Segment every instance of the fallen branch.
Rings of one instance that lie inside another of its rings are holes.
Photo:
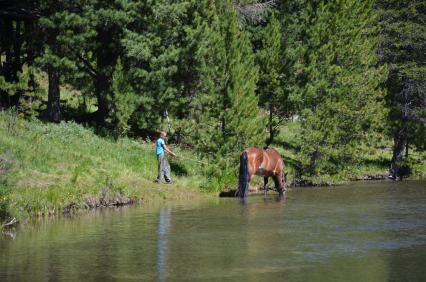
[[[15,226],[16,225],[20,222],[14,217],[10,222],[4,224],[3,227],[7,227],[6,228]]]

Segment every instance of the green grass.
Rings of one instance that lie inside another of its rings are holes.
[[[200,196],[199,187],[202,180],[197,159],[191,152],[173,148],[181,158],[171,159],[174,185],[162,185],[153,183],[157,170],[157,163],[152,145],[148,142],[125,138],[116,141],[98,136],[90,130],[75,123],[47,124],[36,121],[28,121],[12,113],[2,112],[0,118],[0,213],[12,215],[22,219],[34,215],[60,214],[66,209],[78,209],[90,207],[90,203],[98,203],[103,200],[110,202],[131,200],[137,202],[147,202],[168,199],[179,199]]]
[[[37,120],[29,121],[12,112],[0,112],[0,217],[14,216],[21,220],[34,216],[43,216],[90,208],[97,205],[118,202],[155,202],[170,199],[183,199],[200,197],[202,189],[206,183],[202,175],[203,163],[192,151],[172,148],[178,154],[178,158],[169,158],[172,168],[174,185],[155,184],[157,165],[152,143],[146,141],[124,138],[117,141],[96,135],[92,130],[72,122],[57,124],[43,123]],[[314,183],[344,183],[357,176],[387,172],[391,154],[392,142],[383,137],[380,142],[376,140],[374,144],[365,144],[361,147],[358,161],[354,164],[348,165],[338,175],[324,175],[308,178]],[[301,125],[297,122],[290,122],[281,128],[280,133],[273,145],[283,155],[290,183],[294,177],[294,169],[298,159],[296,141]],[[414,177],[426,171],[426,153],[411,151],[411,161],[413,165]],[[258,177],[250,184],[259,186],[262,182],[262,178]],[[234,174],[230,175],[230,183],[238,182]]]

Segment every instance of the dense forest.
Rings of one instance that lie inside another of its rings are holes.
[[[207,165],[202,172],[220,186],[233,181],[239,152],[247,146],[287,146],[294,149],[293,167],[298,178],[337,174],[350,164],[357,165],[361,149],[379,147],[384,139],[391,141],[392,157],[387,160],[390,176],[396,179],[411,174],[414,164],[425,160],[412,158],[412,152],[425,152],[426,140],[426,2],[422,0],[303,0],[259,1],[205,0],[44,0],[32,1],[0,0],[0,110],[14,112],[27,119],[38,119],[48,122],[74,121],[96,129],[97,134],[117,139],[124,137],[154,137],[159,130],[167,130],[171,136],[169,141],[192,150]],[[291,144],[277,141],[277,137],[286,125],[296,122],[301,126]]]

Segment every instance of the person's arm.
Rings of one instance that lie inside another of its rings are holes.
[[[176,154],[172,152],[166,144],[164,144],[163,147],[165,150],[167,152],[173,156],[176,156]]]

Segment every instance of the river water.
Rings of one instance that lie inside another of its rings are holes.
[[[251,195],[245,204],[233,198],[211,199],[165,205],[100,210],[69,218],[42,221],[17,232],[14,239],[3,237],[0,241],[0,281],[180,281],[185,280],[200,281],[419,281],[426,281],[426,182],[370,182],[331,188],[306,189],[292,189],[284,201],[277,201],[276,194],[270,194],[265,201],[261,195]]]

